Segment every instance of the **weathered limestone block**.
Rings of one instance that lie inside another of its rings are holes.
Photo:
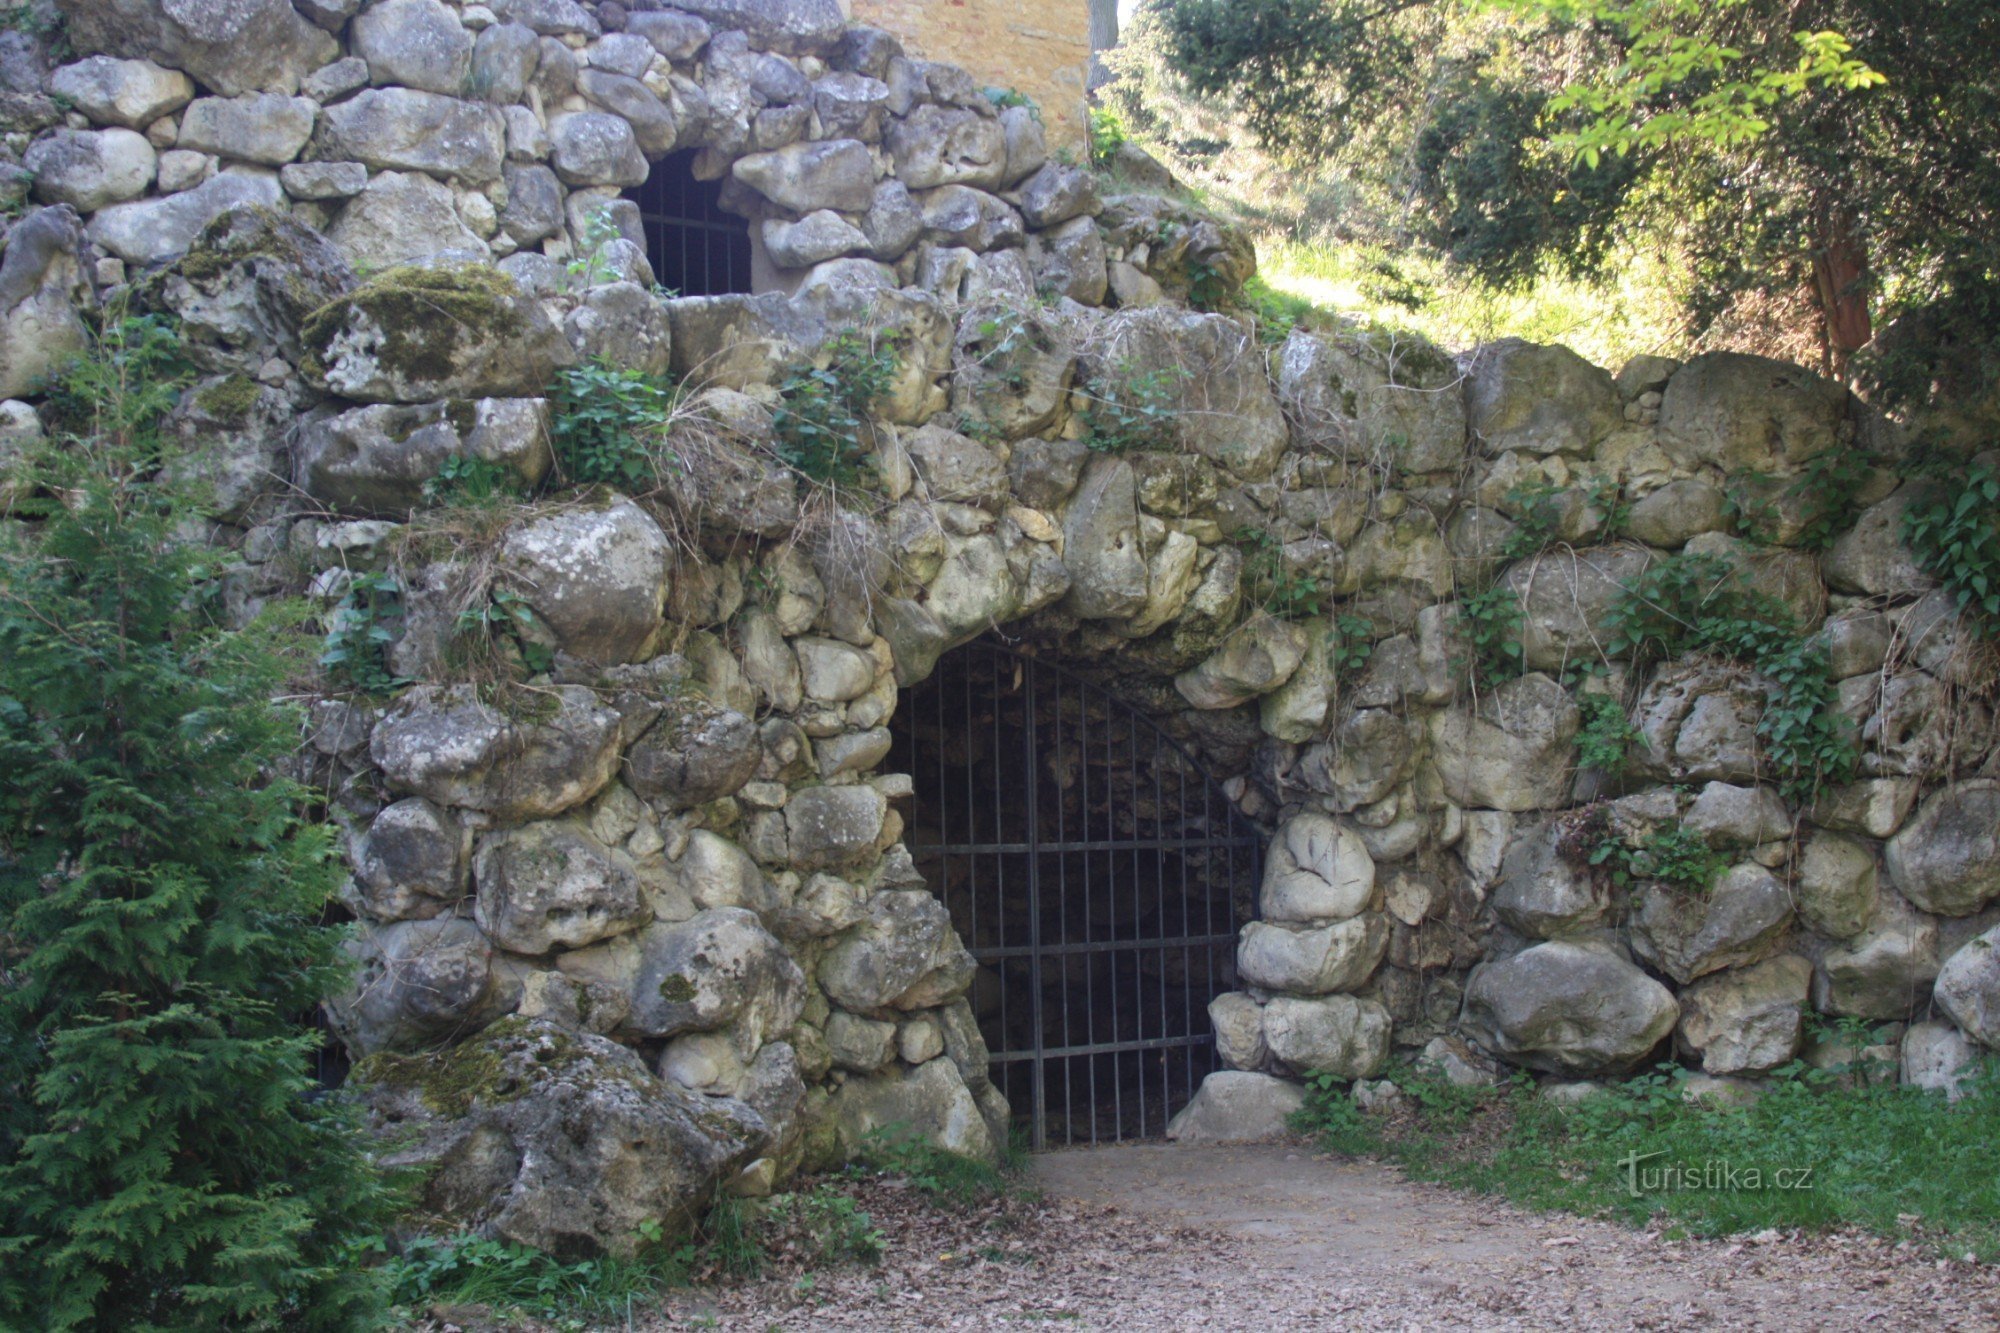
[[[936,425],[926,425],[904,436],[903,446],[933,501],[997,507],[1009,498],[1007,470],[992,450],[966,436]]]
[[[1936,579],[1922,569],[1902,539],[1904,517],[1918,490],[1909,484],[1863,511],[1849,530],[1840,536],[1826,553],[1823,564],[1828,585],[1839,592],[1872,596],[1900,596],[1923,592],[1935,586]]]
[[[1639,738],[1629,752],[1628,769],[1636,775],[1678,781],[1756,782],[1763,774],[1756,728],[1766,702],[1766,690],[1742,668],[1707,660],[1665,662],[1644,686],[1631,713]]]
[[[1807,927],[1834,940],[1850,940],[1862,933],[1875,915],[1878,899],[1878,872],[1875,854],[1868,846],[1852,838],[1825,830],[1814,830],[1799,855],[1795,888],[1800,919]]]
[[[48,92],[68,100],[71,106],[95,123],[144,130],[160,117],[178,110],[194,97],[194,82],[179,70],[169,70],[148,60],[95,55],[57,68],[49,75]]]
[[[466,892],[471,835],[442,808],[422,798],[408,798],[385,805],[351,847],[357,893],[365,913],[378,920],[429,919],[446,911]]]
[[[1360,709],[1346,715],[1330,740],[1313,745],[1302,756],[1298,770],[1307,788],[1328,797],[1334,810],[1345,813],[1383,800],[1410,775],[1416,760],[1423,724],[1387,709]]]
[[[287,215],[259,207],[228,211],[205,228],[187,256],[160,275],[147,298],[179,318],[183,343],[204,370],[255,375],[273,355],[295,364],[303,354],[298,331],[312,311],[346,294],[354,284],[354,275],[342,252],[322,235]]]
[[[1536,670],[1562,670],[1580,663],[1599,660],[1609,636],[1604,629],[1605,618],[1620,594],[1653,564],[1652,553],[1642,546],[1620,545],[1580,549],[1560,547],[1509,567],[1499,584],[1516,596],[1524,616],[1521,637],[1525,665]]]
[[[1785,886],[1761,866],[1743,863],[1726,872],[1704,893],[1662,883],[1651,883],[1641,892],[1630,930],[1634,951],[1683,984],[1720,968],[1750,964],[1776,950],[1792,920],[1792,905]]]
[[[998,1152],[980,1106],[952,1060],[941,1056],[915,1068],[848,1079],[833,1096],[833,1111],[842,1153],[852,1156],[861,1152],[878,1132],[897,1133],[948,1152],[990,1161]]]
[[[364,189],[343,207],[327,233],[356,267],[377,270],[445,255],[460,261],[482,262],[490,255],[485,241],[462,222],[450,187],[420,172],[381,172],[373,175]]]
[[[1945,1093],[1948,1101],[1957,1101],[1964,1095],[1963,1084],[1977,1076],[1986,1053],[1949,1024],[1931,1022],[1914,1024],[1903,1034],[1897,1069],[1903,1083],[1930,1091]]]
[[[1334,339],[1295,329],[1277,355],[1279,399],[1293,424],[1297,443],[1327,450],[1352,460],[1381,460],[1411,474],[1457,468],[1464,459],[1467,429],[1464,396],[1458,391],[1459,371],[1447,356],[1424,343]]]
[[[920,107],[889,125],[884,140],[894,164],[895,175],[914,191],[956,184],[987,190],[1000,189],[1006,170],[1007,151],[1005,130],[998,120],[965,109],[931,105]]]
[[[1937,976],[1934,995],[1938,1006],[1969,1036],[1990,1049],[2000,1049],[2000,928],[1994,928],[1972,938],[1948,958]]]
[[[1193,706],[1200,709],[1230,709],[1282,686],[1298,667],[1305,654],[1305,632],[1298,626],[1260,612],[1237,628],[1217,649],[1194,668],[1175,677],[1175,689]]]
[[[888,807],[885,798],[870,785],[811,787],[794,793],[784,809],[792,867],[800,870],[835,869],[859,864],[880,851]]]
[[[1072,578],[1065,608],[1082,619],[1117,619],[1142,611],[1149,591],[1148,566],[1140,538],[1136,478],[1132,465],[1120,459],[1100,458],[1091,460],[1066,515],[1064,525],[1064,562]]]
[[[547,439],[548,404],[543,398],[507,398],[454,403],[438,401],[415,405],[382,404],[353,408],[335,415],[307,419],[299,428],[293,446],[293,482],[310,497],[346,513],[401,517],[426,503],[425,488],[448,460],[473,456],[499,465],[525,488],[539,483],[552,462]]]
[[[1139,378],[1157,386],[1157,408],[1170,416],[1178,450],[1200,454],[1245,482],[1266,478],[1278,463],[1288,439],[1284,418],[1271,389],[1260,347],[1244,328],[1229,318],[1160,307],[1121,312],[1107,319],[1086,361],[1086,378],[1098,393],[1119,393],[1125,385]]]
[[[761,1117],[742,1101],[699,1094],[652,1075],[637,1053],[602,1036],[570,1030],[545,1018],[508,1020],[437,1056],[377,1059],[356,1072],[365,1104],[377,1128],[396,1145],[389,1164],[422,1172],[425,1209],[514,1243],[554,1253],[601,1252],[631,1257],[653,1225],[675,1240],[689,1232],[720,1186],[765,1149],[772,1135]]]
[[[524,397],[542,393],[558,368],[571,364],[576,354],[537,301],[522,293],[511,278],[491,268],[462,263],[433,268],[400,267],[381,273],[315,313],[301,329],[308,375],[328,391],[366,402],[420,402],[449,397]]]
[[[1670,549],[1679,547],[1700,534],[1722,530],[1727,524],[1725,491],[1705,480],[1690,478],[1669,482],[1634,502],[1626,523],[1626,532],[1635,539],[1653,547]]]
[[[739,158],[731,167],[734,179],[779,207],[801,215],[824,209],[847,213],[866,213],[875,203],[876,179],[874,160],[865,144],[851,138],[802,143]]]
[[[1892,893],[1883,893],[1873,918],[1863,933],[1820,955],[1814,982],[1813,1007],[1822,1012],[1878,1020],[1904,1019],[1927,1005],[1939,970],[1939,934],[1936,920],[1912,909],[1904,899]]]
[[[178,0],[173,4],[150,0],[62,0],[66,37],[78,53],[144,60],[185,73],[204,86],[226,96],[262,90],[291,93],[309,73],[334,59],[339,50],[333,37],[305,20],[286,0]]]
[[[321,109],[313,139],[315,155],[325,160],[362,162],[372,170],[423,172],[439,178],[454,177],[474,183],[500,180],[505,152],[505,120],[496,107],[402,87],[366,89],[347,100]]]
[[[1385,916],[1370,912],[1324,926],[1312,927],[1259,921],[1248,924],[1241,933],[1237,956],[1239,972],[1244,981],[1264,989],[1313,996],[1357,990],[1372,976],[1387,949],[1389,932]]]
[[[1826,828],[1880,839],[1892,836],[1902,825],[1915,803],[1921,787],[1919,780],[1905,777],[1862,780],[1833,787],[1822,788],[1805,813],[1810,820]]]
[[[182,114],[176,146],[183,150],[204,152],[228,159],[277,166],[291,162],[301,153],[312,133],[319,108],[309,98],[262,93],[230,98],[199,98],[188,106]]]
[[[1342,1079],[1371,1078],[1388,1059],[1391,1017],[1378,1002],[1344,995],[1333,995],[1316,999],[1276,996],[1264,1008],[1264,1031],[1270,1054],[1295,1072],[1327,1073]]]
[[[344,949],[359,965],[346,987],[327,1001],[326,1014],[351,1055],[358,1059],[383,1051],[418,1050],[464,1033],[497,1016],[503,1005],[505,984],[494,975],[492,945],[474,923],[451,915],[431,919],[364,925]]]
[[[606,975],[627,980],[632,998],[628,1027],[639,1036],[666,1037],[689,1031],[727,1030],[738,1054],[747,1060],[766,1041],[785,1037],[797,1022],[805,1002],[806,978],[796,963],[749,909],[725,907],[703,911],[681,923],[652,923],[636,935],[630,963],[615,957],[610,947],[587,951],[603,957],[585,962],[583,953],[563,955],[564,970],[605,967]]]
[[[1944,916],[1967,916],[1979,911],[2000,896],[2000,780],[1977,779],[1949,785],[1926,799],[1909,823],[1885,845],[1885,860],[1891,881],[1900,893],[1918,907]]]
[[[1568,803],[1573,740],[1580,723],[1577,706],[1566,690],[1552,677],[1536,672],[1499,685],[1474,702],[1431,715],[1430,723],[1434,764],[1447,796],[1462,806],[1511,811],[1556,807]]]
[[[616,768],[621,719],[588,688],[557,685],[546,695],[556,712],[545,719],[516,719],[478,700],[471,687],[421,685],[407,691],[373,727],[368,752],[390,790],[422,796],[439,804],[479,810],[508,821],[547,818],[590,799],[609,782]]]
[[[1798,955],[1784,955],[1748,968],[1728,970],[1696,982],[1681,994],[1682,1013],[1678,1033],[1681,1044],[1699,1057],[1705,1072],[1715,1076],[1766,1071],[1786,1063],[1799,1052],[1812,974],[1812,963]]]
[[[622,281],[591,288],[564,320],[564,332],[580,360],[598,360],[614,367],[633,370],[652,376],[665,376],[671,364],[671,335],[669,322],[650,292],[636,282]]]
[[[1085,306],[1103,305],[1108,289],[1108,271],[1103,238],[1093,218],[1080,217],[1044,232],[1030,233],[1026,255],[1034,271],[1039,286],[1045,286]]]
[[[698,17],[717,32],[742,31],[757,48],[788,56],[824,56],[839,42],[847,23],[837,0],[687,0],[676,7]]]
[[[483,836],[474,857],[474,919],[497,946],[531,956],[559,948],[580,948],[643,925],[652,915],[643,901],[635,868],[624,852],[603,846],[582,823],[563,820],[534,823]]]
[[[255,385],[240,375],[207,379],[188,392],[163,423],[163,432],[179,446],[163,472],[198,494],[204,513],[227,522],[244,522],[259,500],[281,487],[284,473],[280,458],[285,432],[296,414],[283,393],[271,387]]]
[[[726,838],[702,828],[689,834],[687,846],[668,869],[675,888],[698,910],[726,907],[744,907],[763,916],[777,906],[777,896],[762,871],[747,853]]]
[[[1263,1027],[1263,1008],[1250,996],[1241,992],[1228,992],[1209,1001],[1208,1014],[1216,1032],[1218,1056],[1227,1067],[1240,1070],[1256,1070],[1262,1068],[1269,1053]]]
[[[154,182],[158,155],[143,134],[117,127],[95,131],[62,129],[31,144],[21,159],[23,167],[33,175],[33,195],[40,203],[70,206],[85,214],[138,197]]]
[[[1483,346],[1474,353],[1465,388],[1468,421],[1471,432],[1491,456],[1518,449],[1533,454],[1585,454],[1617,428],[1623,417],[1610,375],[1560,345],[1543,346],[1512,338]]]
[[[741,713],[691,698],[668,701],[659,720],[625,751],[623,777],[639,796],[664,803],[669,809],[687,809],[735,794],[754,777],[765,753],[757,724]]]
[[[1586,866],[1579,866],[1560,850],[1564,827],[1560,820],[1550,820],[1536,829],[1521,831],[1507,847],[1491,897],[1494,912],[1511,928],[1532,939],[1556,939],[1585,933],[1600,925],[1611,908],[1610,897],[1601,877]]]
[[[1844,387],[1800,367],[1748,354],[1722,352],[1699,355],[1682,366],[1669,380],[1660,409],[1659,431],[1662,444],[1677,463],[1688,468],[1708,463],[1729,473],[1796,471],[1801,464],[1837,445],[1849,395]]]
[[[1617,954],[1568,942],[1541,943],[1502,961],[1485,963],[1474,971],[1466,990],[1462,1029],[1484,1048],[1512,1063],[1577,1077],[1622,1073],[1638,1066],[1673,1031],[1681,1010],[1667,989]]]
[[[1290,1119],[1305,1106],[1305,1090],[1301,1085],[1269,1074],[1239,1071],[1220,1071],[1209,1074],[1188,1104],[1168,1123],[1167,1138],[1184,1143],[1252,1142],[1283,1137],[1290,1132]]]
[[[1325,814],[1305,810],[1293,816],[1278,830],[1266,859],[1261,893],[1262,918],[1272,921],[1307,922],[1349,919],[1364,910],[1375,896],[1376,867],[1358,834]]]
[[[866,1012],[888,1007],[935,967],[941,951],[955,942],[948,912],[934,896],[922,890],[897,890],[875,894],[866,901],[862,923],[826,953],[819,967],[819,983],[833,1001],[850,1010]]]
[[[619,497],[607,504],[566,507],[533,518],[508,533],[499,553],[500,580],[553,630],[563,649],[581,659],[607,666],[648,657],[663,624],[663,606],[669,589],[672,560],[671,543],[651,516],[627,499]]]
[[[1682,817],[1684,824],[1716,845],[1755,846],[1788,838],[1792,829],[1791,815],[1783,800],[1772,789],[1762,786],[1742,786],[1719,782],[1706,783]]]

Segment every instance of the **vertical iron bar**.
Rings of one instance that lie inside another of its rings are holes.
[[[1075,1116],[1073,1078],[1075,1057],[1065,1057],[1062,1066],[1065,1147],[1075,1143]],[[1069,901],[1067,878],[1067,855],[1059,852],[1056,856],[1057,880],[1057,898],[1061,920],[1060,941],[1068,945]],[[1061,754],[1063,693],[1060,673],[1050,678],[1054,696],[1052,710],[1052,738],[1046,753],[1056,757]],[[1072,1027],[1070,1004],[1071,979],[1069,955],[1065,955],[1061,990],[1062,1004],[1062,1045],[1067,1046],[1078,1045]],[[1058,844],[1066,840],[1066,803],[1058,783],[1054,788]]]
[[[1154,836],[1157,842],[1168,836],[1164,826],[1162,786],[1160,768],[1163,758],[1155,738],[1152,755]],[[1165,850],[1156,846],[1154,876],[1158,933],[1164,939],[1168,928],[1165,887]],[[1193,1034],[1185,1020],[1182,1033],[1174,1034],[1169,1030],[1168,977],[1167,947],[1163,945],[1160,951],[1160,1032],[1162,1037]],[[1161,1127],[1164,1134],[1166,1119],[1170,1119],[1173,1111],[1171,1084],[1172,1051],[1162,1050],[1163,1123]],[[1183,976],[1184,1002],[1187,992]]]
[[[1104,842],[1108,845],[1116,829],[1111,822],[1116,790],[1115,782],[1114,727],[1111,711],[1108,707],[1104,723],[1105,811]],[[1115,851],[1107,849],[1105,865],[1106,884],[1105,888],[1110,942],[1117,942]],[[1114,1137],[1117,1142],[1123,1141],[1123,1070],[1116,1053],[1109,1056],[1112,1066]],[[1116,975],[1118,951],[1114,949],[1106,954],[1109,976],[1112,1040],[1116,1041],[1121,1028],[1118,1007],[1119,988]]]
[[[1040,766],[1036,761],[1036,673],[1034,659],[1028,658],[1024,668],[1024,694],[1023,757],[1026,768],[1026,843],[1028,847],[1028,876],[1029,932],[1034,947],[1030,955],[1032,992],[1031,1009],[1034,1025],[1033,1099],[1035,1110],[1034,1144],[1037,1150],[1046,1149],[1046,1096],[1042,1018],[1042,936],[1040,924],[1038,835],[1039,829],[1038,788]]]
[[[1088,710],[1091,701],[1083,684],[1080,680],[1076,685],[1079,718],[1078,763],[1079,817],[1078,841],[1086,841],[1090,835]],[[1086,1029],[1094,1043],[1099,1019],[1094,1000],[1094,984],[1098,961],[1094,954],[1085,954],[1084,961],[1086,980]],[[1084,937],[1086,943],[1093,942],[1091,857],[1087,851],[1081,854]],[[1086,1060],[1090,1101],[1090,1142],[1098,1142],[1097,1122],[1099,1101],[1097,1086],[1098,1057],[1088,1056]]]

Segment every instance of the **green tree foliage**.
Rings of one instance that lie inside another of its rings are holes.
[[[1338,159],[1357,192],[1407,209],[1410,239],[1499,284],[1521,283],[1543,272],[1590,273],[1604,264],[1615,238],[1640,235],[1683,256],[1689,275],[1683,297],[1697,333],[1753,310],[1798,312],[1773,337],[1810,325],[1829,367],[1840,370],[1885,321],[1905,323],[1910,336],[1886,337],[1868,374],[1889,394],[1919,400],[1945,375],[1995,377],[1991,313],[2000,303],[1991,221],[2000,207],[2000,61],[2000,7],[1984,0],[1424,0],[1151,0],[1148,20],[1167,64],[1193,94],[1222,104],[1270,151],[1296,164]]]
[[[300,820],[301,790],[271,773],[297,744],[297,718],[270,703],[282,673],[258,629],[230,631],[215,620],[217,551],[185,539],[196,512],[160,478],[165,449],[156,426],[182,378],[174,330],[150,319],[110,319],[96,349],[55,387],[51,446],[35,459],[44,495],[36,536],[0,536],[0,1327],[44,1329],[354,1328],[374,1302],[371,1282],[342,1263],[352,1236],[375,1219],[384,1198],[338,1105],[316,1098],[309,1060],[318,1039],[299,1025],[338,976],[336,931],[318,923],[335,884],[328,831]]]

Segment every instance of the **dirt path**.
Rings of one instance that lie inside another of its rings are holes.
[[[2000,1329],[2000,1271],[1932,1258],[1859,1236],[1678,1242],[1602,1223],[1522,1213],[1492,1201],[1407,1182],[1385,1167],[1329,1160],[1299,1145],[1204,1147],[1145,1145],[1050,1153],[1033,1163],[1043,1199],[996,1216],[945,1214],[883,1181],[856,1187],[889,1241],[882,1267],[812,1270],[809,1260],[788,1265],[758,1283],[677,1300],[660,1326],[759,1329],[1014,1329],[1041,1324],[1102,1330],[1791,1329]]]

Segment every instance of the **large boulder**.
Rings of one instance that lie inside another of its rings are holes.
[[[1503,960],[1485,963],[1473,972],[1466,989],[1461,1028],[1484,1048],[1508,1061],[1574,1077],[1589,1077],[1626,1072],[1643,1062],[1673,1030],[1681,1011],[1667,988],[1615,953],[1558,940],[1539,944]]]
[[[322,235],[294,218],[267,208],[248,207],[225,212],[203,230],[187,255],[161,273],[148,292],[148,300],[178,318],[184,346],[206,371],[254,375],[274,356],[295,364],[303,354],[298,333],[311,312],[351,291],[356,278],[341,251]]]
[[[337,57],[336,39],[302,17],[288,0],[60,0],[68,42],[82,55],[100,54],[153,62],[170,70],[184,71],[200,84],[226,96],[265,90],[291,94],[311,72]]]
[[[33,143],[22,157],[22,166],[34,175],[33,194],[40,203],[68,205],[85,214],[138,197],[153,183],[157,162],[155,150],[142,133],[117,127],[100,130],[60,130]]]
[[[562,1256],[608,1253],[629,1257],[650,1240],[688,1234],[721,1185],[765,1149],[770,1133],[761,1118],[744,1102],[692,1092],[652,1075],[638,1053],[601,1036],[565,1028],[549,1018],[505,1020],[446,1052],[423,1057],[378,1057],[357,1069],[356,1078],[372,1129],[391,1143],[384,1162],[420,1174],[425,1211],[512,1242]]]
[[[887,1008],[938,967],[949,964],[962,948],[952,928],[949,913],[938,899],[923,890],[895,890],[878,893],[867,899],[861,923],[829,949],[820,963],[817,979],[829,998],[847,1009],[862,1013]]]
[[[407,171],[483,183],[501,179],[506,145],[505,120],[497,107],[402,87],[368,89],[321,111],[313,138],[314,156],[327,161],[357,161],[376,171]]]
[[[371,404],[331,415],[308,417],[299,427],[292,447],[293,481],[306,495],[344,513],[401,518],[429,501],[429,488],[447,462],[472,457],[496,464],[524,490],[539,483],[552,464],[547,438],[548,404],[541,398],[484,398],[466,402],[436,401],[417,405]]]
[[[1269,1074],[1238,1071],[1220,1071],[1209,1074],[1188,1104],[1168,1122],[1166,1138],[1183,1143],[1253,1142],[1283,1137],[1291,1131],[1291,1118],[1304,1108],[1306,1094],[1303,1086]]]
[[[960,184],[983,190],[999,189],[1006,170],[1006,131],[997,119],[962,108],[929,105],[918,108],[888,126],[884,142],[895,165],[895,175],[912,191]]]
[[[852,139],[793,144],[787,147],[743,157],[732,165],[733,178],[783,209],[802,214],[827,209],[845,212],[867,212],[875,200],[875,165],[867,146]]]
[[[1293,816],[1277,832],[1266,859],[1261,892],[1262,918],[1272,921],[1314,922],[1351,918],[1368,906],[1375,895],[1376,866],[1358,834],[1324,814],[1305,810]]]
[[[1745,863],[1729,870],[1704,892],[1654,881],[1640,892],[1630,928],[1633,951],[1683,984],[1721,968],[1753,963],[1776,950],[1792,920],[1792,901],[1784,885],[1763,866]]]
[[[1269,990],[1312,996],[1359,990],[1373,974],[1387,949],[1390,934],[1385,916],[1370,912],[1319,927],[1257,921],[1242,929],[1237,950],[1238,971],[1246,983]]]
[[[377,172],[358,195],[347,202],[327,233],[354,265],[374,271],[446,255],[462,261],[482,262],[490,255],[486,243],[462,222],[450,187],[420,172]]]
[[[1177,451],[1197,453],[1244,481],[1262,481],[1277,466],[1289,440],[1285,420],[1271,389],[1262,349],[1244,327],[1229,317],[1156,307],[1119,312],[1104,322],[1084,358],[1085,379],[1094,394],[1113,399],[1127,411],[1156,417]]]
[[[499,552],[500,580],[552,630],[564,650],[578,658],[607,666],[647,658],[664,625],[663,610],[670,584],[673,553],[669,540],[649,514],[621,495],[608,503],[565,506],[528,520],[508,533]]]
[[[622,717],[582,686],[559,686],[537,695],[538,711],[532,716],[515,716],[481,700],[472,686],[423,686],[411,689],[373,726],[368,751],[390,791],[421,796],[438,804],[481,811],[503,821],[547,818],[584,802],[602,790],[616,771]]]
[[[1822,1012],[1874,1020],[1901,1020],[1927,1005],[1939,970],[1939,932],[1936,920],[1912,909],[1900,896],[1885,892],[1867,929],[1854,938],[1822,953],[1814,979],[1814,1007]]]
[[[1565,826],[1559,821],[1550,821],[1535,829],[1520,832],[1509,845],[1499,868],[1500,877],[1490,896],[1494,912],[1508,926],[1530,939],[1554,939],[1586,933],[1600,925],[1610,909],[1610,898],[1602,876],[1565,853],[1561,847]]]
[[[1894,887],[1918,907],[1944,916],[1964,916],[1976,913],[2000,896],[2000,780],[1979,779],[1948,785],[1924,801],[1914,816],[1885,846],[1885,861]]]
[[[1465,391],[1469,428],[1490,455],[1519,450],[1534,454],[1583,454],[1616,429],[1621,420],[1621,411],[1611,376],[1567,348],[1555,345],[1542,346],[1517,339],[1504,339],[1477,349],[1468,374]]]
[[[1727,474],[1791,472],[1839,443],[1849,396],[1844,387],[1795,365],[1742,353],[1720,352],[1701,355],[1686,363],[1669,379],[1660,410],[1659,436],[1670,457],[1683,466],[1713,465]]]
[[[326,1001],[327,1018],[351,1055],[358,1059],[383,1051],[420,1050],[477,1028],[508,1008],[505,979],[496,975],[492,944],[472,922],[451,915],[430,919],[364,925],[344,947],[357,966],[346,985]]]
[[[10,398],[36,390],[42,381],[83,348],[86,336],[82,313],[91,296],[78,253],[83,239],[75,211],[67,207],[38,208],[17,221],[7,233],[7,248],[0,260],[0,398]]]
[[[1704,1072],[1714,1076],[1762,1072],[1785,1064],[1799,1052],[1812,974],[1812,963],[1798,955],[1784,955],[1745,969],[1733,969],[1702,979],[1681,993],[1682,1012],[1678,1033],[1681,1043],[1700,1058]]]
[[[350,849],[358,896],[363,912],[377,920],[430,919],[448,910],[467,892],[470,834],[446,811],[423,798],[408,798],[385,805]]]
[[[131,264],[149,266],[165,263],[186,253],[211,222],[231,209],[246,206],[278,209],[285,202],[282,190],[274,174],[245,168],[221,173],[191,188],[163,197],[147,197],[105,208],[92,216],[88,230],[90,241]]]
[[[1966,942],[1946,960],[1937,977],[1934,994],[1938,1006],[1968,1035],[1990,1049],[2000,1049],[2000,927],[1995,927]]]
[[[916,1067],[848,1079],[834,1095],[832,1110],[841,1148],[846,1156],[858,1156],[886,1134],[964,1156],[992,1160],[999,1151],[975,1097],[952,1060],[941,1055]]]
[[[765,753],[756,724],[744,714],[690,698],[669,701],[657,722],[627,749],[624,760],[624,780],[641,796],[678,809],[696,807],[735,793],[754,776]]]
[[[1431,715],[1432,759],[1446,794],[1455,802],[1467,807],[1520,811],[1561,806],[1569,800],[1574,738],[1581,721],[1575,700],[1555,679],[1536,671],[1484,692],[1476,701]]]
[[[1388,1059],[1391,1023],[1389,1014],[1377,1001],[1342,995],[1310,999],[1277,995],[1264,1008],[1263,1029],[1270,1054],[1296,1073],[1325,1073],[1344,1080],[1372,1077]]]
[[[1303,661],[1307,642],[1303,628],[1260,612],[1232,632],[1217,649],[1195,667],[1177,676],[1174,683],[1179,694],[1196,708],[1209,710],[1232,708],[1283,686]]]
[[[1464,459],[1467,427],[1464,397],[1456,391],[1459,371],[1447,356],[1419,340],[1330,339],[1301,329],[1293,331],[1276,357],[1280,401],[1293,424],[1296,443],[1331,451],[1348,460],[1378,462],[1412,474],[1457,468]]]
[[[1499,585],[1515,595],[1523,615],[1521,641],[1524,662],[1530,669],[1560,671],[1597,660],[1608,637],[1604,620],[1623,591],[1653,563],[1652,553],[1639,545],[1618,545],[1580,549],[1562,546],[1509,567]]]
[[[689,1031],[727,1031],[738,1055],[747,1061],[767,1041],[786,1037],[798,1021],[807,994],[804,974],[779,941],[764,928],[753,911],[738,907],[717,907],[677,923],[656,922],[632,937],[588,951],[563,955],[561,966],[576,977],[629,987],[631,1006],[626,1023],[633,1034],[647,1038],[670,1037]]]
[[[642,898],[637,870],[623,851],[604,846],[580,821],[541,821],[482,837],[474,860],[475,920],[497,945],[513,952],[537,956],[558,948],[579,948],[643,925],[653,914]]]
[[[419,402],[452,397],[523,397],[542,393],[558,369],[574,362],[574,350],[537,301],[523,293],[505,273],[473,263],[428,268],[398,267],[380,274],[312,314],[301,330],[308,376],[327,391],[366,402]]]
[[[436,0],[376,0],[354,19],[348,32],[352,51],[368,63],[370,82],[377,86],[396,85],[438,94],[457,95],[463,91],[472,72],[474,33],[459,21],[457,13]]]

